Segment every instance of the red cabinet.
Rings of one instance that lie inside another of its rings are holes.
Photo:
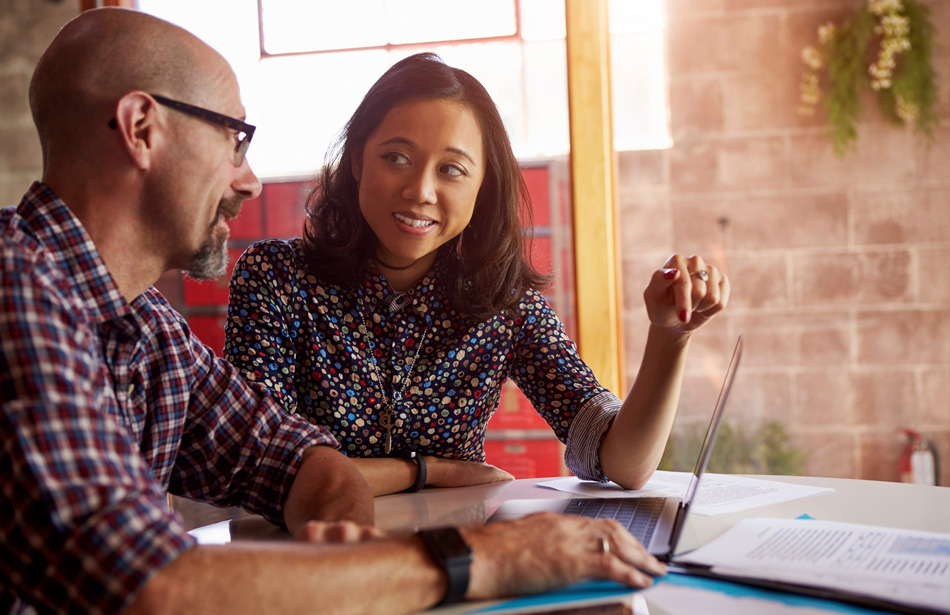
[[[512,474],[517,478],[530,478],[560,476],[567,473],[563,463],[563,454],[564,446],[550,434],[550,439],[487,439],[485,443],[486,461]]]

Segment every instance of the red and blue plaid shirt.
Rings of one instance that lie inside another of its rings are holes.
[[[230,364],[218,358],[192,335],[183,319],[154,288],[127,303],[81,223],[50,189],[36,182],[17,208],[0,209],[0,475],[0,611],[85,614],[118,612],[127,606],[150,576],[194,544],[177,515],[167,510],[166,491],[224,506],[239,506],[281,524],[282,504],[307,446],[323,444],[339,446],[330,434],[284,412],[260,386],[247,384]]]

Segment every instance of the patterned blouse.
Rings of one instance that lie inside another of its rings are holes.
[[[305,271],[300,238],[291,241],[267,240],[251,246],[238,261],[231,279],[225,356],[249,378],[272,389],[285,408],[329,429],[341,444],[341,450],[349,456],[383,456],[386,432],[379,419],[386,405],[393,404],[392,449],[411,448],[427,454],[483,462],[486,425],[499,404],[502,386],[510,376],[566,446],[565,465],[581,479],[604,480],[596,454],[601,439],[619,408],[620,400],[598,383],[549,305],[538,292],[527,292],[515,313],[500,313],[486,320],[477,320],[456,311],[441,291],[439,263],[411,290],[396,293],[377,269],[356,285],[344,287],[322,283]]]

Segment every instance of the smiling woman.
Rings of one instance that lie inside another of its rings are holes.
[[[471,463],[445,481],[480,482],[508,478],[507,474],[481,463],[485,424],[496,406],[507,368],[505,357],[526,293],[531,293],[533,308],[547,313],[547,323],[557,321],[536,291],[546,281],[524,257],[524,233],[518,212],[528,204],[523,183],[498,111],[482,86],[466,72],[449,67],[431,54],[418,54],[396,64],[369,91],[344,130],[337,153],[330,156],[320,186],[311,193],[305,238],[288,242],[266,241],[251,247],[239,261],[232,279],[226,355],[249,376],[275,388],[287,408],[335,429],[348,454],[356,456],[391,455],[406,449]],[[444,465],[432,459],[430,485],[445,478]],[[486,328],[505,332],[505,344],[478,332]],[[484,357],[468,359],[473,344]],[[481,389],[488,371],[489,390]],[[430,394],[418,390],[423,381]]]
[[[303,239],[263,241],[250,247],[236,264],[231,282],[225,356],[249,378],[270,387],[287,410],[329,428],[378,494],[427,486],[455,486],[506,480],[510,475],[485,463],[485,432],[507,379],[515,381],[566,448],[565,465],[580,478],[638,485],[655,467],[672,423],[689,335],[723,308],[729,295],[726,277],[698,257],[674,257],[654,275],[644,295],[653,325],[639,385],[624,403],[597,381],[540,291],[548,281],[525,258],[525,241],[531,225],[526,187],[497,108],[481,84],[469,74],[423,52],[395,63],[370,89],[348,122],[308,202],[308,218]]]
[[[456,306],[473,316],[484,317],[516,305],[526,289],[543,287],[546,281],[524,257],[525,227],[530,228],[529,199],[500,114],[484,87],[466,71],[449,67],[433,54],[418,54],[398,62],[372,86],[347,124],[335,150],[329,154],[320,185],[310,196],[304,247],[308,270],[319,279],[343,285],[364,276],[370,266],[380,267],[395,290],[404,291],[417,284],[436,262],[438,253],[447,272],[448,297]],[[418,227],[409,219],[437,223]]]

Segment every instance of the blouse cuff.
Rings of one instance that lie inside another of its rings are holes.
[[[605,482],[609,480],[603,474],[599,460],[599,448],[604,436],[618,413],[623,401],[608,391],[597,395],[584,404],[572,422],[568,434],[565,455],[565,465],[578,479]]]

